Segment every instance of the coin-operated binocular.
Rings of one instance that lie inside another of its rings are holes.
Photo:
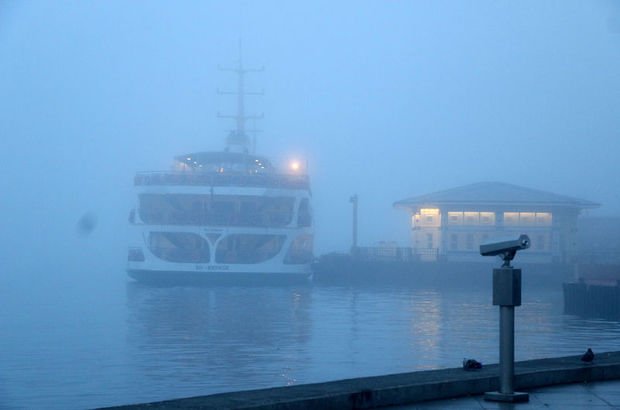
[[[514,306],[521,306],[521,269],[516,269],[511,266],[511,262],[518,251],[530,248],[530,238],[522,233],[518,238],[508,238],[485,243],[480,245],[480,255],[485,256],[500,256],[503,261],[502,267],[493,269],[493,305],[500,306],[500,349],[499,371],[500,387],[499,391],[485,393],[485,400],[505,402],[525,402],[529,400],[529,393],[514,392],[513,382],[514,378]]]
[[[526,249],[530,247],[530,240],[528,235],[522,234],[517,238],[508,239],[503,239],[485,243],[480,245],[480,254],[483,256],[500,256],[504,262],[503,267],[509,267],[517,252],[517,251]]]

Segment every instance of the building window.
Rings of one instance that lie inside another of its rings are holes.
[[[463,222],[463,212],[448,212],[448,223],[452,225],[461,225]]]
[[[511,226],[515,226],[519,224],[519,213],[517,212],[504,212],[504,225]]]
[[[450,235],[450,249],[453,250],[457,250],[458,248],[458,235],[453,233],[453,234]]]
[[[469,250],[473,250],[474,248],[474,235],[472,234],[467,234],[466,239],[466,249]]]
[[[531,212],[521,212],[519,215],[519,224],[525,226],[530,226],[535,225],[535,213]]]
[[[550,226],[552,223],[552,214],[548,212],[537,212],[535,215],[536,221],[536,225],[545,226]]]
[[[431,234],[426,234],[427,243],[427,247],[428,249],[432,249],[433,247],[433,235]]]
[[[440,214],[439,209],[435,208],[421,208],[418,213],[414,214],[413,218],[413,222],[414,226],[433,227],[440,226]]]
[[[495,212],[448,212],[448,224],[453,225],[459,225],[463,224],[470,225],[495,225]]]
[[[467,225],[478,225],[479,223],[479,213],[477,212],[464,212],[464,223]]]
[[[544,235],[537,235],[536,239],[535,240],[532,245],[533,245],[534,249],[540,251],[545,251],[547,247],[546,244],[546,236]]]
[[[511,226],[515,226],[519,225],[524,226],[550,226],[552,223],[552,214],[548,212],[504,212],[504,225]]]
[[[495,213],[493,212],[480,212],[480,224],[483,225],[494,225],[495,223]]]

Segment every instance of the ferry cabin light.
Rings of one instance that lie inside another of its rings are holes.
[[[301,166],[300,162],[296,160],[292,160],[289,165],[289,167],[291,171],[296,172],[300,171],[301,167]]]

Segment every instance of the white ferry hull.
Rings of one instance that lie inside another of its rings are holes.
[[[133,269],[127,269],[128,275],[132,278],[143,283],[169,285],[200,284],[278,284],[305,283],[309,283],[312,278],[312,272],[246,272],[242,271],[212,272],[195,272],[182,270],[180,271]]]

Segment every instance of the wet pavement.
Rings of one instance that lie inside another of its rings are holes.
[[[519,409],[620,409],[620,379],[611,381],[560,385],[529,390],[529,402],[523,403],[502,403],[486,401],[482,395],[451,399],[440,400],[418,403],[409,405],[388,407],[392,410],[411,410],[418,409],[422,410],[443,409],[465,410],[496,409],[500,410]]]

